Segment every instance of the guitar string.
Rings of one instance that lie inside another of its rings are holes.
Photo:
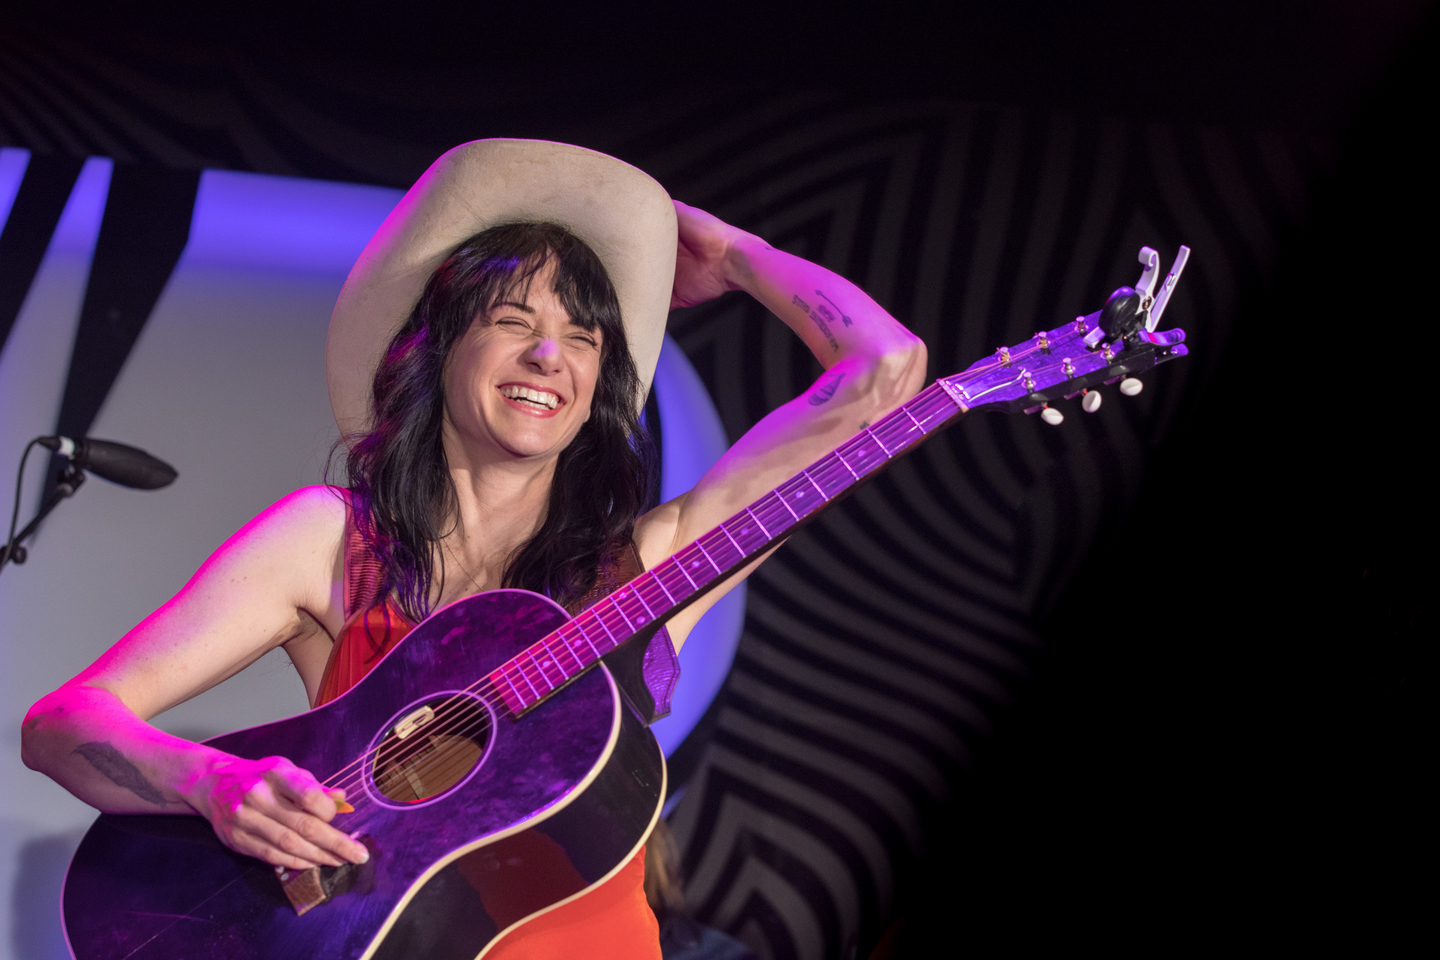
[[[366,781],[365,761],[373,759],[372,768],[385,764],[397,766],[410,762],[425,750],[424,740],[437,737],[452,738],[436,749],[426,760],[432,764],[457,754],[464,748],[457,742],[473,738],[480,729],[491,723],[490,710],[510,708],[503,695],[497,692],[481,693],[479,689],[497,673],[514,687],[510,674],[514,672],[539,694],[533,680],[538,679],[549,689],[539,697],[543,700],[556,690],[530,647],[432,709],[435,719],[414,731],[420,738],[408,745],[403,738],[392,742],[389,734],[373,747],[328,777],[331,789],[346,789],[348,802],[359,811],[359,804],[351,801],[350,792]],[[535,644],[562,670],[562,685],[592,667],[599,659],[587,663],[561,632],[562,626]],[[969,368],[958,376],[967,383],[1038,353],[1056,354],[1056,348],[1066,346],[1068,338],[1061,337],[1044,350],[1037,344],[1011,355],[1008,365],[996,358],[982,366]],[[562,647],[582,669],[567,677],[551,644],[558,639]],[[354,800],[363,802],[369,799],[368,790],[355,793]],[[868,439],[877,444],[889,460],[892,455],[872,435]],[[857,435],[837,448],[837,453],[861,437]],[[934,412],[917,421],[922,426],[935,417]],[[611,603],[622,618],[628,619],[615,600]],[[1062,364],[1055,363],[1036,369],[1037,373]],[[529,670],[523,660],[528,652],[530,662]],[[636,597],[644,607],[644,599],[636,591]],[[598,610],[594,616],[605,627]],[[657,576],[657,585],[668,594]]]

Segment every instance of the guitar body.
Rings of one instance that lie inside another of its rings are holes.
[[[456,702],[454,695],[569,619],[557,604],[525,591],[501,590],[470,597],[436,612],[401,642],[352,691],[309,713],[212,739],[210,745],[243,757],[285,756],[326,783],[345,786],[356,811],[338,815],[333,824],[358,836],[372,851],[368,864],[325,871],[331,899],[297,916],[271,866],[222,846],[203,817],[169,815],[101,815],[82,841],[66,879],[61,904],[67,939],[78,960],[219,958],[467,958],[481,957],[504,931],[603,882],[634,855],[658,816],[664,794],[665,764],[656,740],[623,703],[607,670],[592,669],[520,718],[473,697]],[[411,769],[351,764],[384,743],[397,745],[391,730],[429,704],[438,718],[408,735],[406,751],[432,733],[471,744],[453,785],[427,794]],[[441,722],[455,703],[466,704],[469,724],[457,732]]]

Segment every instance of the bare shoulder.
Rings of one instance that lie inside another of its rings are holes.
[[[350,494],[346,489],[325,485],[315,485],[302,488],[282,498],[260,514],[238,533],[237,537],[253,529],[256,535],[282,538],[314,547],[338,547],[343,536]]]

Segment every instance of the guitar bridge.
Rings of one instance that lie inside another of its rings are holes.
[[[321,905],[329,900],[330,894],[321,875],[321,868],[317,866],[302,870],[294,870],[286,869],[278,874],[284,893],[298,916],[302,916],[311,909]]]
[[[371,837],[364,835],[356,838],[370,851],[371,857],[364,865],[347,863],[337,867],[317,866],[302,870],[285,869],[276,873],[282,888],[297,916],[302,916],[310,910],[354,889],[360,893],[368,893],[373,886],[374,864],[378,851]]]

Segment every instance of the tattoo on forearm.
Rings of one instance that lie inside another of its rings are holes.
[[[827,380],[823,379],[809,398],[808,403],[813,406],[823,405],[833,397],[845,375],[844,373],[836,373]]]
[[[839,315],[841,320],[846,328],[853,325],[852,318],[844,314],[837,304],[817,289],[815,294],[828,302],[830,306],[834,308],[834,313]],[[827,318],[833,322],[834,317],[826,311]],[[825,310],[826,308],[822,305],[818,309]]]
[[[138,768],[108,742],[89,742],[79,745],[72,753],[80,755],[97,770],[117,785],[128,790],[147,802],[160,806],[167,805],[164,796],[145,776]]]
[[[832,323],[834,318],[828,309],[821,305],[814,310],[798,295],[793,295],[792,303],[800,307],[810,318],[826,338],[831,346],[833,352],[839,353],[839,344],[836,338],[831,332],[827,323],[826,316]],[[825,316],[820,315],[822,310]]]

